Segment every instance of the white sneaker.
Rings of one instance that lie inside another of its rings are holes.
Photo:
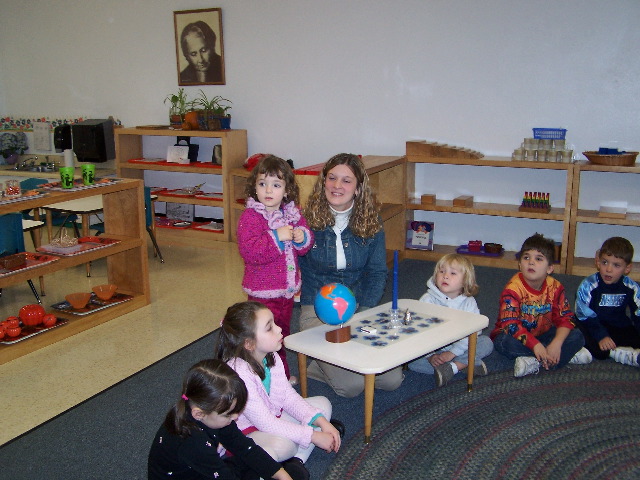
[[[516,358],[514,368],[514,377],[522,377],[533,373],[538,374],[540,366],[540,362],[535,358],[537,357],[520,357]]]
[[[569,362],[569,364],[588,364],[592,362],[592,356],[590,352],[583,346],[573,357]]]
[[[638,361],[640,354],[640,349],[634,349],[631,347],[618,347],[610,351],[610,357],[615,361],[622,364],[636,367],[640,366]]]

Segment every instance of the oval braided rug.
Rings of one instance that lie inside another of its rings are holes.
[[[466,381],[456,381],[444,387],[415,396],[373,420],[372,441],[364,446],[362,430],[344,444],[323,478],[331,480],[384,478],[389,479],[606,479],[640,479],[640,369],[605,360],[586,365],[565,367],[557,371],[542,371],[537,375],[514,379],[512,370],[474,379],[473,392],[466,393]]]

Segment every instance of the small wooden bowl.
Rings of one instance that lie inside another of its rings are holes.
[[[592,163],[600,165],[613,166],[634,166],[638,152],[628,152],[617,154],[600,154],[595,151],[586,151],[582,153]]]
[[[65,296],[66,301],[75,309],[81,309],[86,306],[90,299],[91,293],[75,293],[69,294]]]
[[[110,299],[115,293],[117,289],[117,286],[113,284],[105,284],[103,285],[93,286],[92,290],[96,295],[100,299],[105,301]]]

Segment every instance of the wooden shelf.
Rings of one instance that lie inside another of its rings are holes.
[[[234,198],[229,194],[233,189],[231,185],[231,171],[242,166],[247,157],[247,130],[195,131],[197,130],[185,131],[164,129],[132,128],[115,129],[116,165],[117,176],[144,179],[144,171],[155,171],[170,172],[178,175],[193,173],[222,176],[223,200],[200,199],[193,197],[181,197],[165,195],[157,193],[158,201],[222,208],[226,228],[222,234],[198,230],[155,229],[159,240],[178,238],[179,243],[196,246],[206,238],[219,241],[231,241],[231,230],[228,226],[235,216],[233,212]],[[220,168],[194,165],[142,163],[132,163],[128,160],[143,158],[143,143],[145,137],[181,137],[206,138],[220,139],[222,154],[222,164]]]
[[[117,244],[69,257],[61,257],[55,262],[0,278],[0,288],[24,282],[29,279],[49,274],[102,258],[107,258],[107,270],[108,282],[118,285],[119,292],[133,295],[133,300],[82,317],[70,316],[57,311],[50,312],[69,320],[69,324],[11,345],[0,345],[0,364],[10,361],[122,315],[149,304],[151,300],[147,256],[143,183],[138,180],[129,180],[125,179],[103,187],[69,192],[53,191],[43,197],[6,205],[0,205],[0,215],[44,206],[64,201],[102,195],[105,236],[120,240]]]
[[[537,219],[564,221],[566,212],[564,208],[552,208],[549,213],[545,212],[522,212],[518,210],[519,205],[507,204],[475,202],[472,207],[462,207],[454,206],[452,200],[437,200],[436,203],[425,205],[415,201],[409,201],[407,204],[407,210],[424,210],[440,212],[496,216]]]

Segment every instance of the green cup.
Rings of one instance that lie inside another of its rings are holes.
[[[82,164],[81,168],[83,183],[86,186],[95,184],[95,164]]]
[[[73,167],[59,167],[60,177],[60,181],[62,188],[68,189],[73,188],[74,184],[74,180],[75,168]]]

